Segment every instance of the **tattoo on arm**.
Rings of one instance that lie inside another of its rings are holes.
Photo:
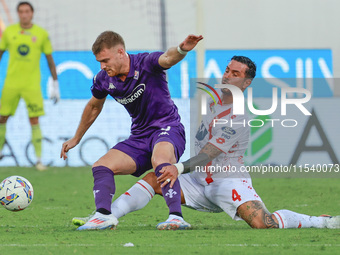
[[[197,165],[198,166],[204,166],[208,164],[211,160],[207,154],[203,153],[199,153],[199,154],[195,156],[184,162],[183,163],[184,169],[183,173],[188,173],[186,172],[194,171]]]
[[[199,154],[195,156],[184,162],[183,163],[184,169],[183,173],[185,173],[196,170],[195,169],[197,165],[201,167],[206,165],[216,157],[222,153],[218,148],[209,143],[207,143],[202,149]]]
[[[223,152],[216,147],[210,143],[209,142],[201,149],[200,153],[204,153],[208,155],[211,160],[212,160],[218,156]]]

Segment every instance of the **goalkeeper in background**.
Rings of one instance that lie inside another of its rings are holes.
[[[7,74],[2,92],[0,104],[0,149],[1,151],[5,142],[6,128],[6,123],[9,117],[15,114],[20,98],[24,98],[28,111],[29,119],[32,129],[32,141],[37,159],[36,168],[40,171],[46,170],[46,166],[41,163],[42,141],[42,135],[39,123],[39,116],[44,115],[43,100],[40,82],[40,63],[41,53],[45,53],[51,74],[53,78],[53,83],[50,96],[56,103],[60,98],[59,88],[55,64],[52,55],[52,46],[47,31],[33,23],[32,22],[34,10],[32,5],[28,2],[20,2],[17,6],[17,11],[19,18],[19,23],[9,26],[3,33],[0,43],[0,60],[5,50],[9,51],[9,61]],[[0,151],[0,160],[3,156]]]

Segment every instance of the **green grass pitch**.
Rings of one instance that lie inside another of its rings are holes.
[[[70,220],[75,216],[84,217],[94,210],[94,202],[92,192],[93,179],[90,167],[78,168],[51,168],[45,172],[39,172],[32,168],[0,168],[0,179],[13,175],[21,175],[28,179],[34,187],[34,199],[31,205],[23,211],[17,212],[10,212],[0,206],[0,254],[129,254],[298,254],[340,254],[340,230],[322,229],[254,230],[241,221],[236,222],[224,213],[215,214],[198,212],[187,208],[183,208],[183,213],[186,220],[192,224],[193,229],[185,231],[159,231],[155,229],[156,224],[166,219],[168,211],[164,199],[157,195],[144,209],[130,214],[122,218],[116,230],[93,231],[76,231]],[[330,179],[316,178],[305,179],[299,178],[278,178],[274,179],[256,178],[253,182],[254,187],[265,203],[268,209],[272,212],[279,209],[288,209],[301,213],[316,215],[325,214],[340,215],[340,179],[334,178]],[[132,176],[116,176],[116,182],[117,190],[115,198],[132,186],[138,179]],[[123,247],[127,243],[133,243],[134,247]]]

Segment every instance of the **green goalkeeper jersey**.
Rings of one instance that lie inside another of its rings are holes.
[[[21,28],[20,24],[15,24],[8,27],[3,34],[0,43],[0,50],[9,50],[9,60],[7,74],[5,83],[10,86],[15,86],[18,88],[24,88],[28,86],[35,86],[40,85],[40,63],[41,53],[48,55],[52,53],[52,46],[48,34],[46,30],[34,24],[30,29],[25,29]]]

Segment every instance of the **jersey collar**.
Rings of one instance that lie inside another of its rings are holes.
[[[133,77],[135,73],[134,62],[134,55],[128,54],[128,55],[130,59],[130,68],[129,72],[127,76],[127,78],[129,78]]]

